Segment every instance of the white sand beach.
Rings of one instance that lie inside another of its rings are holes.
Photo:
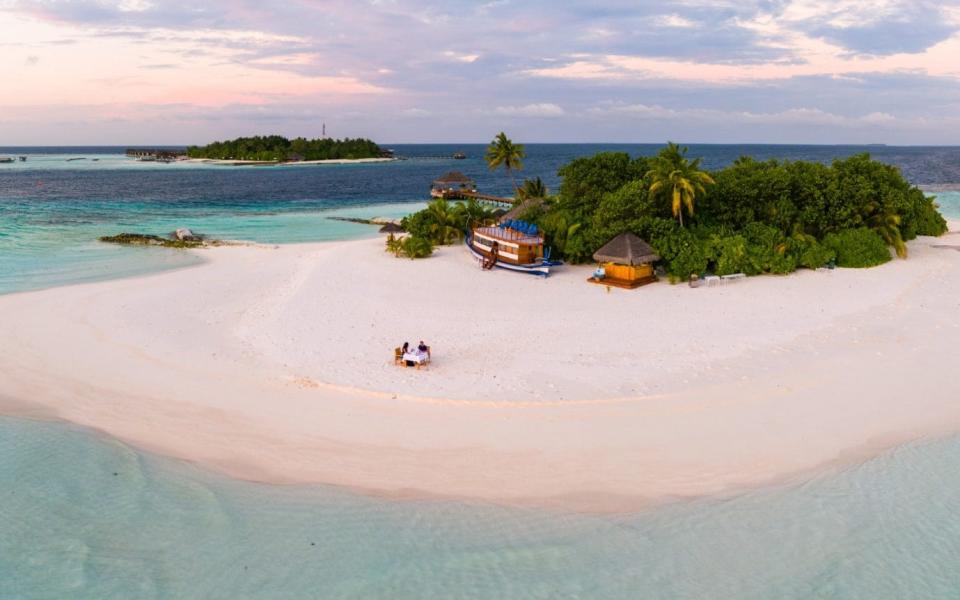
[[[482,272],[462,246],[443,248],[428,261],[399,260],[383,251],[382,240],[272,247],[225,247],[197,251],[208,260],[201,266],[149,276],[0,296],[0,408],[4,413],[62,419],[99,430],[139,447],[209,466],[236,477],[260,481],[328,483],[394,496],[443,496],[584,510],[630,510],[671,498],[720,493],[802,476],[813,470],[860,460],[897,443],[960,430],[960,234],[951,222],[952,234],[910,242],[910,258],[868,270],[802,271],[786,277],[764,276],[710,289],[660,283],[629,292],[585,283],[591,267],[564,267],[546,280],[500,271]],[[422,339],[432,346],[434,358],[428,370],[394,367],[393,347]]]

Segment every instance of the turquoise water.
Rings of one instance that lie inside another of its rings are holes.
[[[0,598],[414,598],[831,598],[960,598],[960,477],[960,437],[907,445],[857,466],[800,484],[756,491],[729,498],[690,501],[627,516],[597,516],[441,502],[390,501],[358,496],[334,488],[259,485],[218,477],[186,464],[147,455],[72,426],[0,418]]]
[[[932,191],[928,194],[936,197],[936,201],[940,208],[940,211],[945,217],[953,219],[960,219],[960,191]]]
[[[47,205],[36,211],[24,210],[9,217],[0,227],[0,254],[3,258],[3,268],[0,272],[0,294],[135,275],[197,264],[201,259],[193,254],[175,249],[118,246],[97,241],[100,236],[126,232],[140,232],[164,235],[186,225],[195,231],[208,233],[218,239],[242,240],[266,243],[287,243],[338,240],[377,236],[377,227],[336,220],[330,217],[399,218],[422,207],[425,203],[375,204],[301,212],[272,210],[267,206],[255,210],[236,208],[201,212],[192,208],[166,207],[161,209],[139,202],[88,202],[81,209],[71,210]]]

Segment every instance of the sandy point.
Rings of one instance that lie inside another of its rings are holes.
[[[431,260],[396,260],[376,240],[277,247],[230,247],[200,251],[207,259],[202,266],[168,273],[0,297],[0,406],[6,413],[64,419],[105,432],[142,448],[207,465],[234,476],[277,483],[330,483],[397,496],[446,496],[589,510],[628,510],[667,499],[719,493],[797,476],[826,465],[854,461],[903,441],[960,430],[959,386],[954,371],[960,354],[960,233],[910,242],[910,258],[867,270],[806,271],[784,277],[759,277],[707,290],[663,283],[628,292],[585,284],[587,267],[565,267],[546,280],[511,273],[481,271],[461,246],[442,248]],[[394,347],[423,339],[433,348],[434,361],[425,371],[394,366]]]

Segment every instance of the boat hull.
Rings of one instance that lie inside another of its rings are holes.
[[[494,262],[494,267],[502,269],[544,277],[548,277],[550,272],[550,267],[560,263],[544,262],[540,262],[529,264],[514,264],[500,260]],[[467,236],[465,244],[474,257],[480,261],[488,259],[489,257],[477,250],[473,244],[472,236]]]

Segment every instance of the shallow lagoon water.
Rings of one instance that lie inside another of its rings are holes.
[[[142,454],[122,444],[68,425],[0,418],[0,507],[0,597],[7,598],[532,598],[944,598],[960,596],[960,487],[960,438],[955,437],[904,446],[861,464],[800,484],[753,491],[723,499],[690,500],[629,515],[587,515],[441,501],[398,501],[361,496],[329,487],[271,486],[226,479],[180,462]]]

